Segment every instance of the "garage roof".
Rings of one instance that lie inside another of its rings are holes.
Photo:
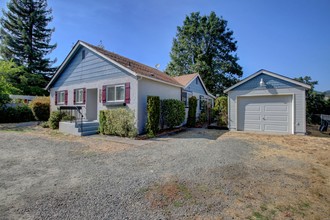
[[[271,72],[267,70],[262,69],[257,72],[246,78],[234,85],[230,87],[223,91],[226,93],[245,83],[250,80],[261,74],[265,74],[282,80],[287,81],[298,86],[300,86],[306,89],[311,89],[311,86],[293,79],[286,77],[276,73]]]

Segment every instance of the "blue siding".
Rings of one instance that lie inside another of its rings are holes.
[[[186,88],[186,90],[191,91],[189,92],[194,92],[207,95],[206,91],[205,91],[201,82],[198,76],[197,78],[191,82]],[[196,83],[196,79],[197,79],[198,81],[197,85]]]
[[[128,74],[108,61],[89,50],[85,48],[80,48],[69,62],[62,72],[54,85],[54,87],[77,84],[87,82],[91,82],[111,77],[111,79],[119,78],[125,76]],[[82,50],[85,50],[85,57],[86,58],[82,59]]]
[[[298,87],[298,86],[294,84],[287,81],[270,76],[266,74],[261,74],[257,76],[244,83],[237,87],[232,90],[246,90],[261,89],[265,89],[261,87],[260,86],[259,84],[261,79],[262,77],[265,84],[266,84],[266,88],[269,89],[273,88],[278,89],[283,88]]]

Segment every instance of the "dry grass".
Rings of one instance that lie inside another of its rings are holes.
[[[273,178],[258,181],[254,188],[258,189],[258,194],[266,195],[262,197],[257,197],[259,208],[252,212],[251,219],[330,219],[330,139],[310,136],[284,135],[268,135],[251,133],[235,132],[228,132],[220,138],[237,138],[246,140],[259,145],[260,150],[255,153],[254,163],[259,163],[266,166],[270,164],[273,170],[269,170],[265,169],[264,172],[274,172]],[[256,193],[252,188],[251,194]]]
[[[28,134],[34,136],[38,136],[38,137],[50,139],[58,141],[65,141],[74,142],[80,145],[82,147],[77,151],[84,153],[113,153],[123,151],[128,149],[134,147],[134,146],[128,144],[120,143],[113,141],[106,140],[99,138],[95,138],[83,137],[67,134],[62,133],[57,130],[54,130],[38,126],[30,129],[25,132]]]
[[[210,169],[205,174],[199,182],[188,180],[183,180],[175,176],[168,178],[163,182],[152,186],[146,190],[146,197],[152,209],[161,209],[169,218],[190,219],[221,219],[230,217],[236,219],[330,219],[330,139],[307,136],[285,135],[271,135],[237,132],[228,132],[219,137],[218,141],[225,139],[240,139],[259,146],[248,162],[242,165],[234,165]]]

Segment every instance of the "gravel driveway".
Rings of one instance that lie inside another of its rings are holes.
[[[253,160],[260,150],[260,146],[247,140],[233,137],[222,138],[225,132],[213,130],[193,129],[176,135],[145,141],[131,141],[127,144],[115,142],[97,136],[78,138],[55,137],[26,132],[0,132],[0,219],[192,219],[228,219],[255,216],[260,204],[255,202],[267,198],[267,194],[260,197],[255,189],[263,181],[273,182],[285,178],[284,173],[272,164],[257,163]],[[295,168],[308,168],[304,162],[282,158],[282,164]],[[291,179],[296,179],[295,188],[304,187],[309,184],[308,180],[292,174]],[[327,216],[326,212],[322,209],[319,216]],[[285,181],[281,187],[287,187]]]

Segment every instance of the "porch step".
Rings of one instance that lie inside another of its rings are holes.
[[[95,121],[83,121],[82,123],[80,122],[75,123],[73,122],[60,122],[59,130],[62,132],[80,136],[86,136],[90,135],[95,134],[98,132],[99,124],[99,122]]]

